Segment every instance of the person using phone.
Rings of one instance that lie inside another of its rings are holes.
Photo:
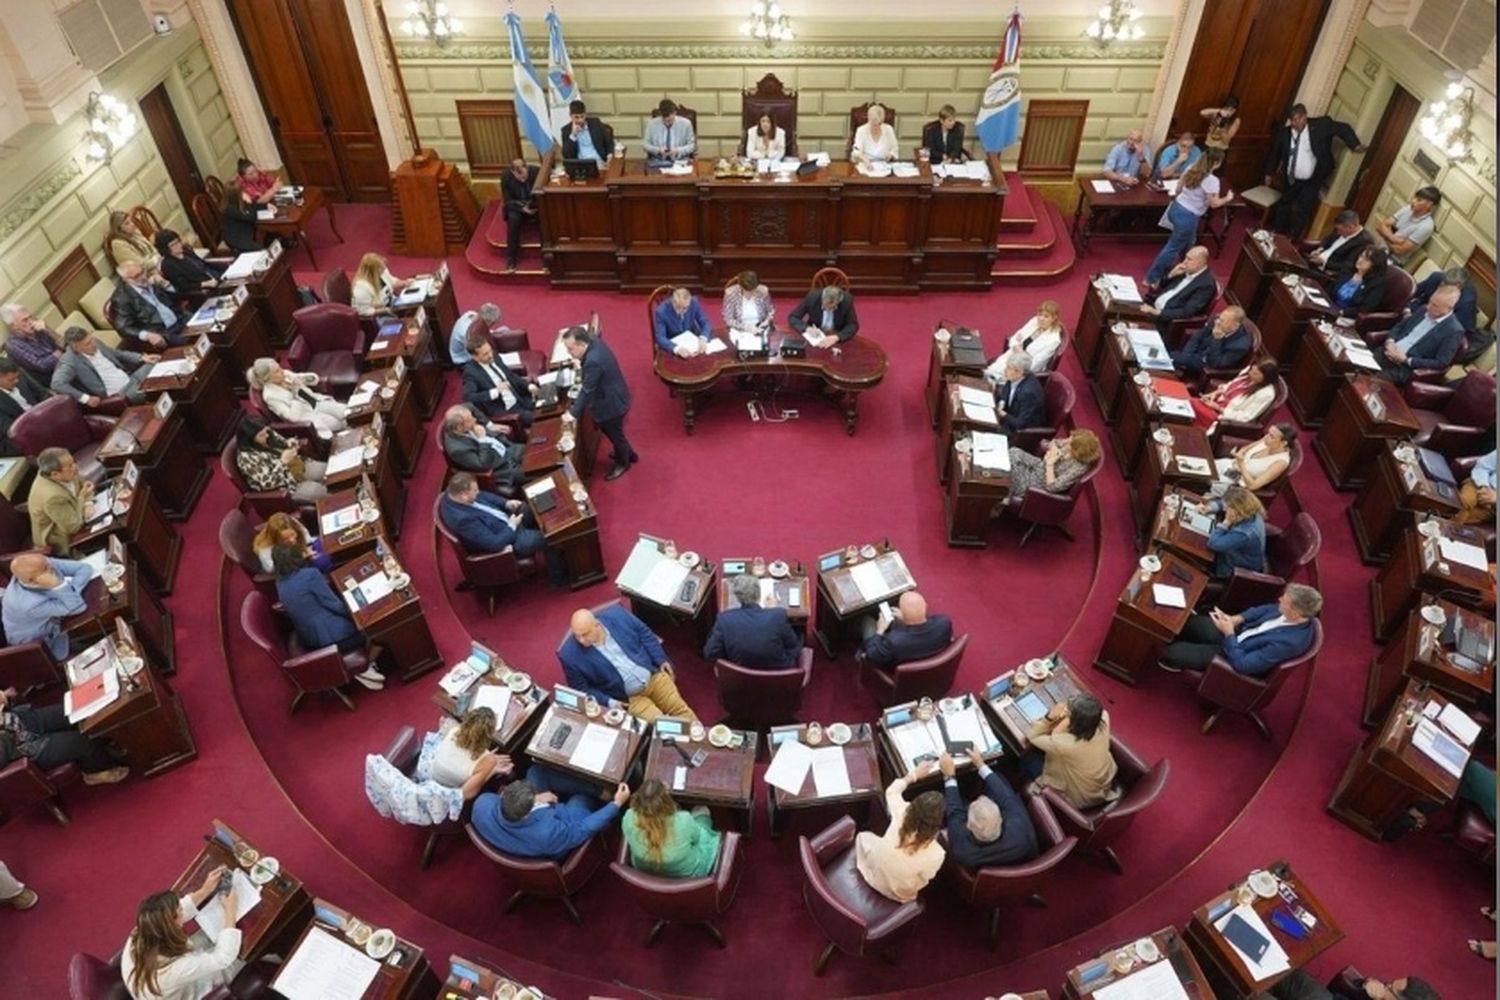
[[[940,614],[929,615],[925,598],[914,589],[899,596],[895,617],[878,616],[865,621],[866,636],[859,650],[861,658],[872,665],[888,671],[893,670],[900,664],[933,656],[947,648],[952,640],[953,631],[950,617]]]
[[[138,908],[136,924],[120,956],[120,975],[132,1000],[196,1000],[217,987],[229,984],[244,965],[239,959],[242,932],[236,927],[237,893],[232,884],[220,895],[221,878],[231,873],[224,865],[209,871],[197,889],[180,897],[173,890],[159,892],[147,897]],[[183,927],[211,906],[222,910],[222,929],[209,949],[194,949]]]
[[[937,873],[945,857],[945,849],[936,838],[943,825],[944,796],[936,791],[923,792],[909,803],[904,796],[907,786],[932,774],[935,765],[929,760],[892,782],[885,792],[886,809],[891,820],[883,834],[862,830],[855,839],[856,867],[865,882],[878,893],[899,903],[912,902]]]
[[[989,866],[1020,864],[1038,855],[1037,836],[1025,803],[1005,779],[990,768],[977,749],[969,747],[967,757],[977,770],[984,785],[983,791],[966,808],[958,787],[955,761],[947,751],[939,757],[938,766],[944,778],[945,820],[950,855],[957,864],[970,869]]]
[[[1319,616],[1323,600],[1317,589],[1301,584],[1289,584],[1276,604],[1257,605],[1237,615],[1229,615],[1215,606],[1208,614],[1193,613],[1189,618],[1175,641],[1167,645],[1158,666],[1167,671],[1204,670],[1218,657],[1223,657],[1237,673],[1253,677],[1265,676],[1280,664],[1302,655],[1314,641],[1312,620]]]

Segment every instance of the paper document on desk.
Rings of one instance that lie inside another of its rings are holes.
[[[883,573],[875,561],[865,561],[854,566],[850,571],[850,576],[864,601],[871,604],[892,594],[893,589],[887,582]]]
[[[1179,416],[1191,418],[1194,414],[1193,407],[1189,401],[1169,396],[1157,396],[1157,407],[1160,412],[1165,415]]]
[[[570,765],[576,768],[594,773],[602,773],[607,765],[611,754],[619,737],[620,730],[594,723],[588,723],[577,745],[569,758]]]
[[[1188,1000],[1188,995],[1169,961],[1159,961],[1119,980],[1100,988],[1092,993],[1093,1000]]]
[[[192,363],[185,359],[179,359],[157,362],[150,368],[147,378],[174,377],[189,374],[193,369]]]
[[[1111,181],[1100,179],[1094,179],[1090,181],[1092,189],[1095,193],[1104,194],[1110,194],[1116,191]]]
[[[1466,713],[1455,704],[1450,703],[1441,710],[1437,720],[1439,724],[1466,746],[1472,746],[1480,731],[1480,726]]]
[[[360,390],[351,394],[346,403],[347,407],[351,409],[358,409],[367,405],[374,399],[374,392],[370,390]]]
[[[751,352],[763,350],[765,346],[764,341],[760,334],[752,331],[731,330],[730,335],[737,350]]]
[[[977,404],[964,399],[961,404],[964,417],[968,420],[995,426],[1000,422],[992,399],[985,404]]]
[[[709,339],[708,343],[704,347],[704,353],[711,355],[728,349],[728,344],[717,336]]]
[[[1412,736],[1412,745],[1455,777],[1460,776],[1469,759],[1469,752],[1465,747],[1427,719],[1423,718],[1419,720]]]
[[[362,447],[356,446],[339,451],[330,455],[327,461],[325,475],[332,475],[356,468],[362,463]]]
[[[253,883],[244,871],[236,867],[232,869],[232,881],[236,897],[235,918],[237,924],[262,900],[261,889]],[[222,903],[217,897],[208,902],[199,910],[196,920],[199,927],[211,941],[216,942],[224,929],[224,917]]]
[[[645,582],[652,569],[664,558],[657,544],[647,538],[639,538],[617,576],[615,582],[621,589],[643,594]]]
[[[893,176],[901,178],[910,178],[920,176],[920,170],[915,164],[902,162],[892,164],[891,168]]]
[[[106,670],[69,690],[64,696],[63,705],[67,719],[71,723],[76,724],[98,713],[118,699],[120,692],[118,675],[116,670]]]
[[[559,365],[567,363],[571,361],[571,356],[568,352],[566,343],[562,338],[562,334],[571,327],[564,327],[558,334],[551,353],[550,359],[551,365]]]
[[[1269,944],[1258,962],[1251,958],[1232,937],[1226,935],[1225,939],[1245,966],[1253,979],[1257,982],[1290,970],[1290,962],[1285,950],[1273,935],[1259,914],[1250,905],[1239,905],[1213,925],[1222,935],[1228,925],[1238,917],[1250,930],[1264,938]]]
[[[1138,287],[1134,278],[1128,275],[1106,274],[1100,277],[1106,285],[1105,289],[1112,298],[1123,302],[1130,303],[1142,301]]]
[[[1439,542],[1440,551],[1444,559],[1485,572],[1488,567],[1485,550],[1481,547],[1455,539],[1441,538]]]
[[[267,254],[263,251],[239,254],[225,271],[221,279],[224,282],[238,281],[250,277],[258,266],[262,266],[266,262]]]
[[[380,968],[380,963],[370,958],[360,950],[334,936],[323,928],[315,925],[281,968],[272,984],[273,989],[288,1000],[360,1000],[373,982]]]
[[[699,338],[696,333],[690,331],[686,331],[669,339],[675,348],[679,348],[691,350],[697,349],[699,345]]]
[[[850,794],[852,789],[843,748],[839,746],[829,746],[816,749],[810,752],[814,783],[818,794],[825,797]]]
[[[965,709],[954,713],[946,713],[941,716],[943,729],[946,730],[947,741],[954,743],[968,742],[976,749],[982,752],[988,748],[988,740],[984,733],[975,709]]]
[[[1181,472],[1194,475],[1211,475],[1213,470],[1211,463],[1206,459],[1190,456],[1179,455],[1176,459],[1176,464]]]
[[[964,385],[959,385],[959,399],[964,404],[971,404],[993,410],[994,404],[994,397],[993,392],[987,389],[976,388]]]
[[[910,768],[919,757],[939,755],[944,748],[929,729],[920,722],[912,722],[892,728],[891,732],[904,763]]]
[[[257,211],[257,221],[272,221],[276,219],[277,215],[276,209],[272,208],[262,208]]]
[[[422,303],[432,294],[433,286],[431,279],[414,279],[401,291],[396,300],[397,305],[413,305]]]
[[[377,572],[359,583],[357,589],[365,597],[367,604],[372,604],[393,592],[389,579],[384,572]]]
[[[550,491],[555,488],[555,483],[551,477],[536,480],[525,485],[523,488],[525,495],[529,498],[534,499]]]
[[[79,560],[90,568],[94,577],[101,576],[108,561],[108,548],[102,548],[84,556]]]
[[[1171,585],[1153,584],[1153,598],[1156,604],[1160,606],[1180,608],[1186,608],[1185,592],[1183,588]]]
[[[812,750],[798,740],[789,740],[780,744],[765,774],[765,779],[767,783],[791,794],[799,793],[812,762]]]
[[[488,708],[496,715],[496,732],[503,732],[507,714],[513,702],[509,688],[503,685],[487,684],[481,686],[475,693],[470,709]]]
[[[469,660],[465,660],[453,666],[439,681],[440,689],[448,696],[456,699],[467,690],[488,668]]]
[[[324,514],[320,520],[321,533],[328,534],[338,532],[355,524],[361,520],[360,507],[356,504],[351,504],[342,508]]]
[[[662,605],[673,604],[691,570],[673,560],[660,556],[657,562],[648,572],[642,583],[640,594],[653,602]]]
[[[1213,519],[1209,514],[1198,511],[1185,504],[1182,509],[1180,519],[1185,528],[1199,534],[1206,535],[1211,531],[1213,524]]]
[[[1010,461],[1008,439],[1005,434],[980,431],[976,431],[971,434],[971,441],[975,465],[984,469],[1010,472]]]
[[[1159,332],[1154,329],[1138,327],[1129,327],[1126,334],[1133,354],[1138,363],[1151,368],[1152,363],[1165,359],[1165,367],[1168,371],[1172,368],[1169,353]]]

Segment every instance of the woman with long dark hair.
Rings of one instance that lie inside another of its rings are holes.
[[[1233,95],[1227,95],[1219,106],[1202,109],[1201,114],[1208,120],[1209,130],[1204,145],[1211,150],[1226,151],[1241,125],[1239,114],[1239,99]]]
[[[942,791],[925,791],[908,804],[904,795],[906,787],[932,773],[934,766],[929,760],[893,782],[886,790],[886,805],[890,820],[884,834],[878,835],[871,831],[860,832],[855,842],[856,867],[869,886],[888,898],[901,903],[912,901],[936,874],[944,861],[945,849],[935,838],[943,824],[945,802]]]
[[[300,442],[285,438],[258,416],[246,414],[237,428],[238,444],[236,466],[251,490],[257,492],[284,492],[294,499],[311,503],[326,497],[329,493],[323,481],[326,474],[326,463],[303,457],[300,452]]]
[[[229,983],[242,966],[238,958],[242,933],[235,927],[237,894],[232,885],[224,895],[215,899],[220,878],[227,870],[223,865],[209,872],[197,890],[181,897],[169,890],[148,896],[139,906],[135,926],[120,957],[121,976],[132,1000],[197,1000],[218,987]],[[200,910],[212,906],[221,908],[223,928],[209,950],[194,949],[183,926],[199,917]]]
[[[717,861],[721,838],[713,828],[706,809],[701,807],[690,813],[679,808],[662,782],[656,779],[647,779],[632,797],[622,821],[622,830],[630,851],[631,866],[641,870],[669,877],[689,878],[702,877],[712,872]]]

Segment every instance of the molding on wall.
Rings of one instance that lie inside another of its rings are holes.
[[[83,171],[79,163],[69,159],[52,174],[36,183],[14,203],[14,207],[0,216],[0,243],[7,239],[45,208],[51,200],[63,191],[76,179],[82,175]]]
[[[1154,149],[1159,149],[1165,140],[1168,128],[1192,54],[1193,44],[1206,7],[1206,0],[1180,0],[1174,21],[1174,26],[1165,43],[1159,71],[1146,117],[1148,124],[1148,140]]]
[[[220,89],[247,157],[262,166],[280,165],[280,155],[264,108],[224,0],[188,0],[210,63],[220,83]]]
[[[705,59],[759,62],[780,62],[844,60],[994,60],[997,45],[917,44],[795,44],[768,50],[762,45],[702,43],[688,43],[677,45],[633,44],[569,44],[569,56],[577,61],[646,61],[662,59]],[[1157,62],[1163,59],[1167,46],[1161,43],[1115,46],[1103,51],[1091,43],[1024,44],[1022,62],[1058,60],[1117,62]],[[414,62],[477,61],[511,63],[510,45],[502,42],[478,42],[443,46],[396,42],[398,59]],[[546,46],[527,45],[535,65],[545,66],[548,53]]]

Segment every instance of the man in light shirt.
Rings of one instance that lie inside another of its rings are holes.
[[[678,106],[669,99],[664,99],[659,103],[657,116],[653,117],[647,126],[643,146],[647,154],[647,161],[649,166],[664,166],[695,156],[696,140],[692,121],[678,115]]]
[[[1114,183],[1127,187],[1133,187],[1149,176],[1152,163],[1150,148],[1145,144],[1143,130],[1133,128],[1124,140],[1113,147],[1106,157],[1102,171],[1105,177]]]
[[[1299,240],[1307,228],[1325,181],[1335,168],[1332,142],[1336,137],[1354,152],[1364,152],[1364,147],[1350,125],[1327,116],[1310,117],[1305,105],[1299,103],[1292,106],[1285,124],[1276,130],[1263,171],[1265,186],[1272,186],[1278,173],[1285,177],[1282,198],[1273,207],[1272,228]]]
[[[0,605],[3,610],[3,626],[9,644],[16,645],[37,641],[46,647],[56,661],[60,663],[69,655],[69,634],[61,628],[61,619],[84,611],[88,607],[83,593],[94,573],[85,562],[62,559],[55,559],[36,553],[27,553],[14,558],[11,567],[12,580],[4,590]]]
[[[1496,512],[1497,451],[1493,449],[1478,460],[1472,469],[1470,475],[1459,488],[1459,498],[1462,509],[1453,519],[1459,524],[1494,523]]]
[[[1416,370],[1446,369],[1452,362],[1462,341],[1464,331],[1453,311],[1462,289],[1451,285],[1442,285],[1429,299],[1425,309],[1406,318],[1391,329],[1377,359],[1381,366],[1380,376],[1402,385],[1410,381]]]
[[[160,355],[113,349],[100,343],[91,331],[71,326],[63,335],[67,347],[54,372],[51,383],[52,391],[72,397],[86,408],[97,409],[107,398],[122,396],[132,405],[147,401],[141,386],[149,373],[151,365],[160,360]]]
[[[585,103],[576,99],[570,103],[570,124],[561,133],[561,145],[564,159],[593,159],[602,167],[607,163],[613,152],[613,138],[599,118],[588,115]]]
[[[455,322],[449,337],[449,350],[451,359],[456,366],[462,366],[472,359],[467,346],[467,341],[471,333],[487,334],[494,325],[501,321],[501,309],[492,302],[485,302],[478,309],[464,312]]]
[[[1216,607],[1207,614],[1192,614],[1174,642],[1167,646],[1158,665],[1169,673],[1183,670],[1204,671],[1216,658],[1223,657],[1238,674],[1254,677],[1265,676],[1281,664],[1302,655],[1312,644],[1314,631],[1312,623],[1321,611],[1322,597],[1314,588],[1299,584],[1289,584],[1277,603],[1252,607],[1238,615],[1228,615]]]
[[[1415,192],[1408,205],[1402,207],[1391,217],[1376,224],[1375,228],[1378,236],[1386,242],[1394,263],[1405,265],[1415,253],[1433,234],[1435,226],[1433,211],[1441,201],[1441,192],[1434,186],[1424,186]]]
[[[1177,141],[1164,147],[1158,156],[1156,163],[1156,177],[1162,180],[1178,179],[1198,160],[1202,153],[1196,143],[1194,134],[1190,131],[1185,131],[1179,136]]]
[[[586,608],[575,611],[570,622],[570,634],[557,651],[567,684],[594,697],[601,704],[623,704],[630,714],[650,722],[664,715],[697,721],[697,717],[678,691],[675,674],[659,639],[646,624],[619,604],[611,604],[596,615]]]

